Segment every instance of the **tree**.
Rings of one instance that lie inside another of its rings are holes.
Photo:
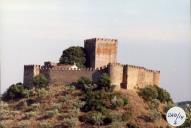
[[[49,81],[48,80],[44,75],[40,74],[41,75],[37,75],[35,78],[34,76],[33,83],[36,87],[41,87],[39,88],[43,87],[46,87],[48,85]]]
[[[18,83],[16,84],[12,84],[8,89],[3,95],[3,100],[17,99],[27,97],[28,93],[28,90],[21,84],[23,83]]]
[[[75,46],[71,46],[73,47],[69,47],[69,48],[64,50],[60,58],[59,63],[62,64],[72,64],[77,63],[75,64],[79,67],[84,67],[86,62],[86,56],[85,51],[83,47]]]
[[[158,93],[157,89],[153,86],[146,86],[146,87],[141,89],[139,93],[139,95],[143,97],[143,99],[148,100],[146,101],[151,101],[153,99],[157,99],[158,95]]]
[[[157,100],[158,99],[162,102],[166,102],[164,101],[168,102],[172,102],[172,100],[170,94],[164,89],[156,86],[156,88],[158,92],[158,96]]]
[[[111,81],[109,75],[106,73],[104,73],[104,75],[103,73],[97,83],[98,87],[98,89],[103,89],[109,91],[113,91],[115,86],[113,85],[111,85]]]

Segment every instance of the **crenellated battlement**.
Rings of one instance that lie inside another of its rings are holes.
[[[34,65],[24,65],[24,70],[27,71],[34,70],[36,68],[40,68],[41,66],[40,65],[36,65],[32,64]]]
[[[47,70],[56,71],[99,71],[103,70],[107,68],[107,66],[104,66],[99,68],[93,69],[95,68],[67,68],[56,66],[52,68],[46,68]]]
[[[126,66],[120,63],[109,63],[108,66],[115,66],[118,67],[116,66],[121,67]]]
[[[92,41],[103,41],[111,43],[115,43],[119,40],[115,39],[103,38],[90,38],[92,39],[87,39],[83,42],[88,43],[95,43]]]
[[[160,71],[156,70],[148,69],[144,67],[140,66],[130,65],[126,65],[130,68],[139,69],[137,70],[141,69],[145,70],[147,72],[160,73]]]

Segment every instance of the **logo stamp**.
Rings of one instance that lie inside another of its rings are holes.
[[[173,108],[169,109],[166,115],[167,122],[172,126],[176,126],[174,127],[182,125],[185,121],[186,120],[186,116],[185,112],[182,108],[175,106],[177,107],[171,107]]]

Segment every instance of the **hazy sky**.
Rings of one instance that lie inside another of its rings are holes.
[[[100,37],[113,38],[117,38],[119,42],[118,58],[119,62],[143,66],[154,69],[161,70],[161,86],[169,91],[175,101],[187,100],[191,100],[191,78],[191,54],[190,31],[190,0],[74,0],[1,0],[0,8],[1,14],[0,34],[1,46],[1,81],[2,93],[10,85],[23,80],[23,64],[41,64],[45,61],[58,61],[63,50],[71,45],[79,45],[83,46],[83,40],[89,38]]]

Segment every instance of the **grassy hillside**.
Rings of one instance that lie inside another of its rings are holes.
[[[167,124],[163,117],[164,113],[163,109],[165,106],[165,104],[159,102],[158,107],[158,111],[161,113],[152,110],[152,105],[140,97],[137,92],[133,91],[128,91],[112,92],[113,95],[117,97],[117,101],[116,106],[111,107],[108,99],[104,99],[108,106],[106,110],[102,110],[94,109],[87,111],[81,110],[87,101],[85,98],[87,96],[85,92],[79,89],[75,89],[74,86],[58,85],[53,85],[46,88],[38,88],[30,90],[30,95],[28,98],[24,98],[15,100],[10,100],[6,102],[1,101],[0,120],[0,128],[63,128],[75,128],[79,127],[88,128],[96,127],[115,128],[121,128],[125,127],[134,128],[166,128]],[[121,101],[118,97],[128,99]]]

